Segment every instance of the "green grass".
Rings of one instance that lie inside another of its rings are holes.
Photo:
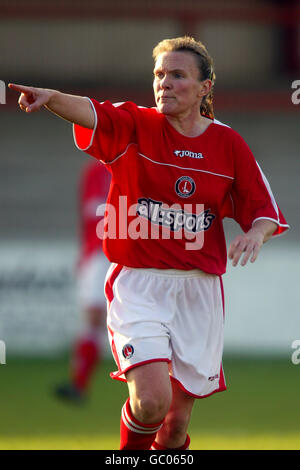
[[[109,372],[116,367],[111,361],[105,361],[95,376],[88,403],[82,407],[67,405],[56,401],[52,393],[53,387],[67,376],[68,365],[67,358],[60,359],[9,359],[5,366],[0,365],[0,449],[117,449],[119,442],[119,424],[121,407],[127,397],[127,385],[110,379]],[[196,401],[189,430],[192,449],[300,449],[300,409],[299,405],[300,367],[292,364],[289,359],[238,359],[224,357],[224,367],[228,390],[205,399]]]

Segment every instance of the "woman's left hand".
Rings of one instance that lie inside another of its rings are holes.
[[[232,260],[232,265],[235,266],[237,265],[243,253],[244,253],[240,265],[245,266],[249,259],[252,264],[256,260],[261,247],[272,235],[278,226],[274,222],[264,219],[262,219],[254,223],[253,227],[246,233],[238,236],[231,242],[228,253],[228,257]]]

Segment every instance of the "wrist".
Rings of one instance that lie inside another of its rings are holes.
[[[262,219],[257,221],[253,224],[251,231],[252,230],[258,233],[262,238],[263,243],[264,243],[270,239],[275,231],[277,227],[276,223],[266,219]]]
[[[58,100],[58,96],[60,93],[59,91],[50,89],[46,89],[45,91],[47,92],[48,96],[47,102],[43,105],[46,107],[47,107],[50,111],[52,107],[54,107]]]

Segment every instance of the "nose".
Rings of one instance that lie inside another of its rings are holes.
[[[163,78],[160,81],[160,85],[162,89],[170,89],[171,87],[171,82],[167,74],[165,74]]]

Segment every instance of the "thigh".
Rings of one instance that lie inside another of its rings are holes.
[[[176,413],[186,417],[189,421],[194,403],[196,398],[192,396],[183,391],[179,384],[174,380],[171,381],[172,387],[172,403],[170,409],[170,414],[176,412]]]
[[[87,324],[92,328],[97,328],[101,327],[104,329],[106,326],[106,311],[105,307],[100,307],[88,306],[85,310],[85,315]]]
[[[158,361],[135,367],[126,373],[126,378],[129,391],[130,400],[130,404],[134,415],[143,421],[143,417],[147,417],[150,421],[160,421],[166,414],[170,408],[172,397],[172,387],[169,374],[168,363]]]
[[[147,396],[165,396],[167,399],[172,393],[172,389],[170,381],[168,364],[165,362],[151,362],[151,363],[132,368],[126,373],[126,377],[129,390],[130,398],[141,398]]]
[[[181,385],[183,389],[192,396],[200,398],[222,390],[225,388],[222,365],[224,322],[222,296],[220,280],[218,276],[204,274],[198,278],[187,279],[182,285],[182,290],[177,302],[177,314],[170,326],[172,349],[172,375]]]
[[[171,350],[169,330],[166,325],[170,320],[170,295],[160,296],[158,292],[162,284],[172,292],[172,284],[153,275],[128,268],[122,267],[111,285],[109,278],[106,284],[110,287],[106,291],[109,299],[108,306],[107,322],[111,347],[118,370],[112,374],[112,377],[122,380],[127,380],[125,374],[135,367],[135,373],[139,374],[137,367],[141,367],[149,363],[170,362],[171,358]],[[162,367],[167,370],[166,364]]]

